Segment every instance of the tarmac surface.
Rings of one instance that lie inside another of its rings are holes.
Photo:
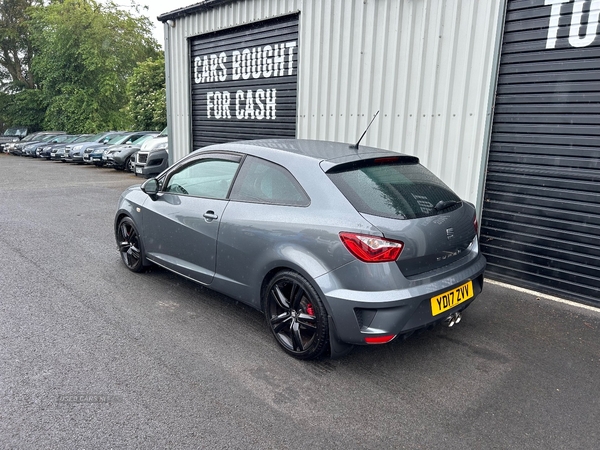
[[[462,322],[454,328],[441,328],[383,346],[358,347],[340,360],[296,361],[279,350],[259,312],[157,267],[144,274],[132,274],[121,263],[113,237],[113,217],[119,196],[125,187],[142,181],[134,176],[109,169],[64,164],[0,154],[0,449],[69,448],[344,449],[591,449],[600,448],[600,310],[564,304],[488,282],[481,296],[465,311]]]

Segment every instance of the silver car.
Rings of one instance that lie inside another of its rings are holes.
[[[460,321],[462,312],[481,291],[486,262],[479,249],[475,207],[461,199],[413,157],[375,148],[338,143],[301,140],[262,140],[214,145],[195,151],[156,177],[123,192],[114,221],[117,246],[126,267],[137,273],[154,263],[263,311],[277,343],[289,354],[300,359],[342,355],[354,345],[386,343],[402,335],[443,322],[450,324]]]

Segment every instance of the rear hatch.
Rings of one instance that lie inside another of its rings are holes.
[[[402,252],[396,262],[405,277],[414,277],[449,266],[468,255],[475,242],[476,231],[474,206],[464,202],[438,178],[421,165],[416,158],[401,155],[396,157],[382,157],[339,164],[334,166],[327,171],[327,175],[362,216],[380,230],[385,238],[402,242],[404,246]]]

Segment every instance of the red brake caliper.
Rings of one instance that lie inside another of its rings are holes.
[[[309,315],[313,316],[315,315],[314,310],[312,304],[309,303],[306,307],[306,311]]]

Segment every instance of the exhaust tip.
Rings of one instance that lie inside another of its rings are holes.
[[[449,316],[442,322],[444,326],[450,328],[457,324],[462,320],[462,316],[460,312],[456,312],[458,313],[454,313]]]

